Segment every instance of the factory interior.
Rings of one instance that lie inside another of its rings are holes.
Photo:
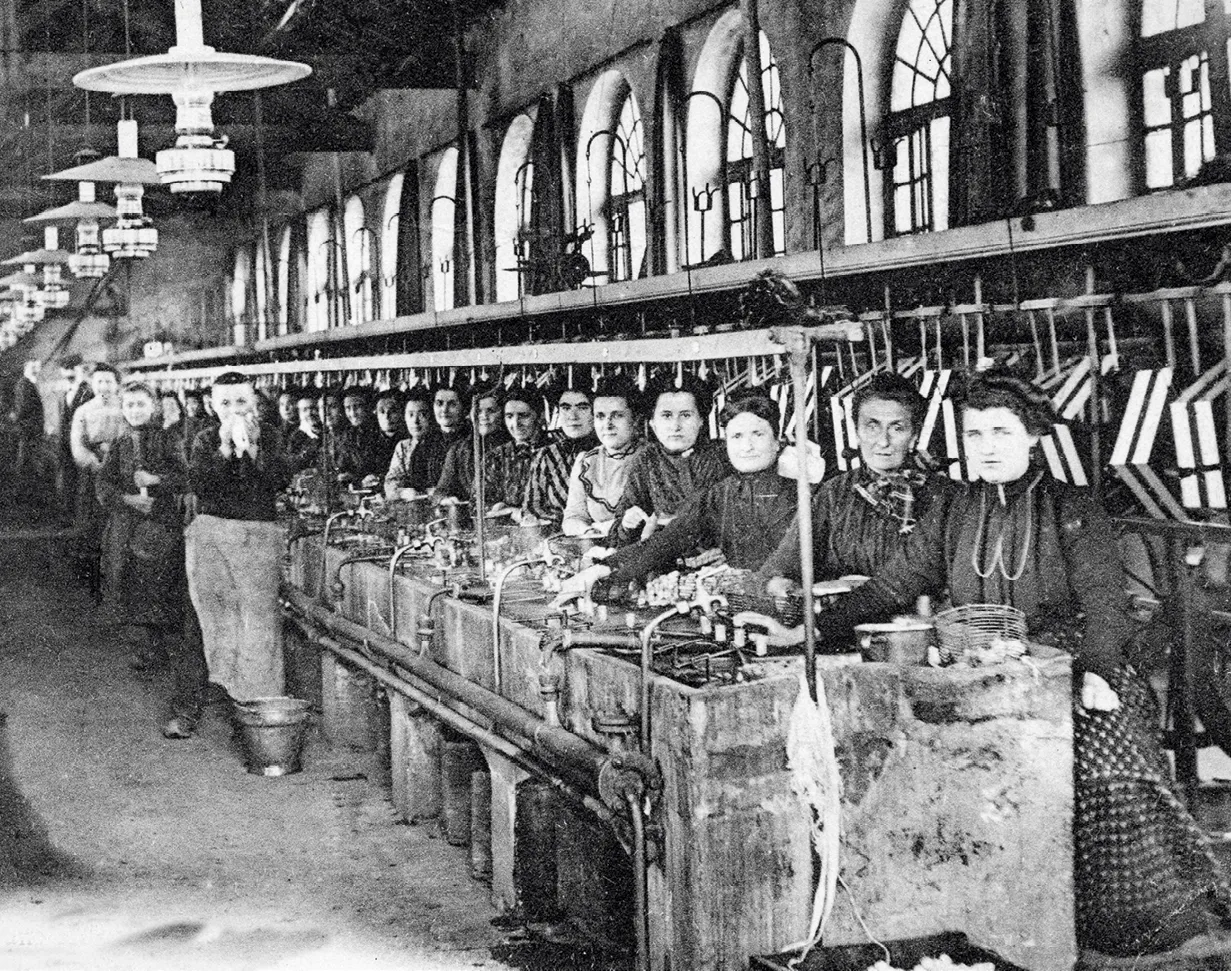
[[[0,967],[18,969],[765,971],[1217,971],[1231,958],[1231,0],[0,0],[0,741]]]

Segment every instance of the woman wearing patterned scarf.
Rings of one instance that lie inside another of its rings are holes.
[[[853,404],[860,466],[828,480],[819,487],[813,501],[814,560],[817,579],[831,579],[850,574],[872,575],[906,543],[918,520],[930,506],[934,497],[948,487],[945,478],[922,470],[916,448],[926,403],[910,380],[893,373],[878,374],[856,392]],[[800,576],[800,554],[797,520],[759,572],[770,595],[781,596],[796,587]]]

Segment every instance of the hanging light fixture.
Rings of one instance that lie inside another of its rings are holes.
[[[219,92],[257,89],[289,83],[306,77],[312,71],[308,65],[265,57],[220,52],[204,44],[200,0],[175,0],[177,44],[165,54],[140,57],[79,72],[72,80],[77,87],[117,94],[170,94],[177,107],[176,146],[157,153],[157,169],[162,182],[175,193],[220,191],[234,173],[234,154],[215,133],[211,113],[212,100]]]
[[[117,215],[115,207],[95,201],[95,186],[93,181],[79,181],[78,186],[78,199],[71,203],[50,209],[24,220],[28,224],[48,226],[73,226],[75,233],[76,253],[69,257],[68,264],[73,275],[80,278],[101,278],[110,266],[110,257],[102,252],[100,236],[100,222],[114,220]],[[64,173],[60,173],[49,178],[57,178]]]
[[[138,128],[136,119],[121,119],[117,125],[117,155],[98,159],[43,177],[50,180],[78,181],[79,185],[91,184],[102,182],[115,182],[116,224],[101,232],[101,250],[115,259],[147,257],[157,249],[158,231],[143,210],[144,185],[157,185],[160,181],[154,163],[137,156]]]
[[[62,268],[69,262],[69,255],[58,247],[58,230],[53,224],[44,228],[44,248],[37,250],[29,251],[3,261],[1,265],[22,265],[22,273],[11,275],[0,281],[24,289],[46,309],[61,309],[69,304],[70,293],[62,284]]]

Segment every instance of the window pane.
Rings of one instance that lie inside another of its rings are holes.
[[[631,251],[631,269],[630,278],[639,278],[646,249],[646,220],[645,205],[643,201],[639,200],[630,205],[628,211],[628,233]]]
[[[890,104],[892,112],[946,98],[951,92],[950,74],[953,0],[911,0],[903,19],[895,49],[896,63],[892,81]]]
[[[747,86],[747,61],[741,61],[739,71],[733,83],[728,106],[726,161],[727,165],[729,242],[733,257],[738,260],[752,257],[755,252],[753,243],[752,204],[747,186],[751,177],[749,163],[753,156],[751,108]],[[770,181],[777,180],[777,191],[771,187],[769,209],[758,207],[759,218],[772,218],[773,213],[783,208],[781,200],[783,196],[781,158],[786,143],[778,65],[771,52],[766,35],[762,31],[760,38],[762,88],[765,100],[764,128],[770,152]],[[775,252],[784,252],[784,235],[775,229]]]
[[[1150,188],[1158,188],[1171,185],[1173,181],[1171,144],[1171,133],[1169,127],[1148,133],[1145,138],[1146,184]]]
[[[1142,0],[1142,21],[1141,36],[1148,37],[1201,23],[1205,20],[1204,9],[1204,0]],[[1231,0],[1224,0],[1224,7],[1231,13]]]
[[[1148,71],[1143,77],[1143,95],[1144,121],[1147,128],[1153,128],[1171,124],[1171,107],[1166,91],[1166,80],[1170,73],[1170,69],[1165,67]]]
[[[743,182],[733,182],[728,185],[728,204],[731,221],[730,245],[733,258],[737,261],[743,260],[746,251],[743,238],[746,219],[744,207],[745,198]]]
[[[933,230],[944,230],[948,228],[949,199],[949,156],[950,120],[947,115],[933,120],[931,128],[931,168],[932,214]]]
[[[771,208],[776,210],[784,208],[784,172],[782,168],[773,168],[770,173],[770,186]]]

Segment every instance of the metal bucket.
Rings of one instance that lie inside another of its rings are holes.
[[[309,702],[291,697],[268,697],[235,703],[235,709],[247,756],[247,769],[249,773],[266,776],[280,776],[300,771],[300,754],[307,725]]]

